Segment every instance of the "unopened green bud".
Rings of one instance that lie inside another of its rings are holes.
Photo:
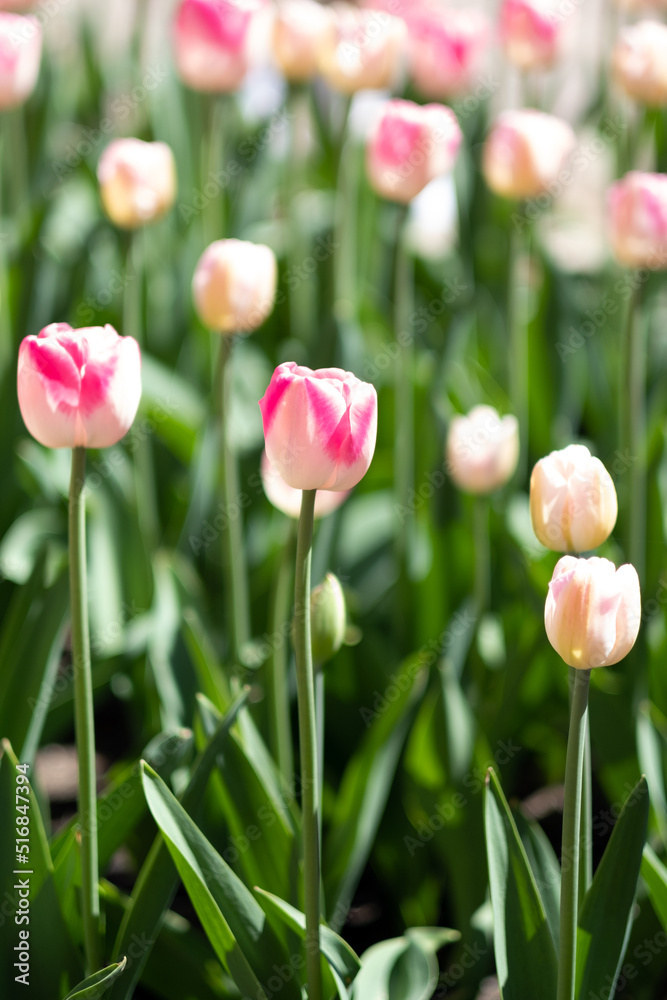
[[[341,647],[345,638],[346,628],[346,608],[344,595],[340,582],[334,574],[328,572],[323,582],[311,591],[311,640],[313,660],[314,664],[323,664],[329,661]]]

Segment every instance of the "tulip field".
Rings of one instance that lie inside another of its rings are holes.
[[[667,5],[654,0],[368,0],[0,0],[0,627],[0,1000],[666,1000],[667,978]]]

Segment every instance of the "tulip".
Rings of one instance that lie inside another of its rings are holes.
[[[549,549],[562,552],[584,552],[596,548],[608,538],[615,524],[618,510],[615,487],[610,475],[600,460],[592,456],[584,445],[571,445],[538,461],[533,470],[530,485],[530,507],[533,529],[538,539]]]
[[[134,229],[157,219],[166,213],[173,204],[176,194],[176,178],[174,157],[171,148],[163,142],[146,142],[133,138],[122,138],[114,141],[107,146],[100,157],[97,173],[103,206],[112,223],[124,229]]]
[[[139,346],[133,338],[119,336],[111,326],[86,328],[75,330],[65,323],[53,323],[41,331],[38,336],[28,336],[22,341],[19,352],[17,387],[20,408],[27,430],[43,445],[53,448],[100,448],[114,445],[127,433],[136,415],[141,395],[141,362]]]
[[[261,325],[272,311],[276,292],[277,265],[274,253],[268,246],[235,239],[228,239],[214,242],[205,250],[196,267],[192,285],[195,308],[203,324],[210,329],[224,334],[245,333],[252,331]]]
[[[302,492],[298,490],[288,486],[270,462],[265,451],[261,454],[260,475],[264,491],[270,503],[288,517],[297,520],[300,516]],[[314,515],[316,519],[326,516],[342,505],[349,495],[349,491],[335,491],[318,490],[315,502]]]
[[[641,620],[641,601],[638,575],[633,566],[627,563],[618,569],[608,560],[595,557],[588,559],[565,556],[557,562],[550,585],[545,608],[545,627],[550,642],[567,665],[580,669],[587,669],[614,664],[626,656],[636,641]]]
[[[298,490],[323,490],[345,491],[356,485],[368,470],[374,452],[377,429],[377,394],[373,386],[358,379],[350,373],[334,368],[313,371],[290,361],[278,366],[260,403],[268,458],[287,484]]]
[[[21,105],[29,98],[36,86],[40,67],[42,47],[42,29],[37,19],[31,15],[27,17],[10,13],[0,13],[0,111],[10,109]]]
[[[273,54],[284,75],[291,81],[302,81],[310,79],[317,73],[321,46],[327,32],[330,28],[332,15],[329,11],[314,0],[282,0],[277,9],[273,29]]]
[[[481,59],[488,43],[490,33],[488,20],[482,12],[476,10],[443,8],[440,4],[420,2],[406,16],[408,28],[410,74],[418,90],[427,97],[433,99],[444,99],[465,94],[479,74]]]
[[[568,124],[556,117],[530,108],[503,112],[498,118],[486,142],[483,152],[483,173],[490,188],[499,195],[510,198],[531,198],[547,192],[558,180],[559,175],[576,144],[574,132]]]
[[[451,421],[447,441],[447,454],[448,470],[453,480],[460,489],[473,494],[487,494],[502,486],[510,479],[516,468],[519,455],[518,419],[510,414],[501,418],[493,407],[482,405],[473,408],[467,416],[455,416]]]
[[[184,83],[195,90],[214,93],[223,93],[236,90],[243,80],[250,66],[254,32],[259,14],[265,6],[264,0],[183,0],[178,10],[174,25],[174,49],[177,72]]]
[[[632,171],[611,187],[608,196],[608,206],[610,237],[614,255],[619,263],[636,268],[667,269],[667,175]]]
[[[330,572],[325,575],[324,581],[312,590],[310,606],[311,614],[311,639],[313,662],[320,665],[326,664],[343,645],[346,632],[346,604],[342,587],[337,577]]]
[[[557,58],[559,38],[558,23],[547,16],[533,0],[504,0],[500,12],[500,32],[503,45],[508,59],[522,71],[549,68]]]
[[[622,29],[612,55],[612,70],[615,81],[628,96],[647,105],[659,107],[667,104],[667,25],[654,21],[646,20]]]
[[[405,22],[386,13],[359,9],[348,3],[333,4],[331,10],[335,15],[323,37],[319,55],[319,70],[333,90],[349,95],[363,89],[382,89],[390,86],[398,71],[406,34]]]
[[[367,170],[371,184],[380,195],[394,201],[408,203],[434,178],[450,171],[453,167],[462,137],[456,117],[450,109],[436,104],[421,106],[409,101],[393,100],[386,104],[369,140],[367,148]]]

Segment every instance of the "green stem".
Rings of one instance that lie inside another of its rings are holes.
[[[403,623],[410,618],[407,609],[410,605],[410,570],[411,552],[415,529],[415,515],[410,502],[415,480],[415,426],[414,411],[415,405],[413,380],[414,358],[414,340],[410,317],[413,309],[414,293],[414,263],[403,242],[403,236],[408,207],[399,210],[396,245],[395,282],[395,342],[401,346],[401,352],[394,365],[395,419],[394,446],[395,484],[395,500],[397,509],[400,513],[396,536],[397,563],[399,584],[396,592],[402,612],[397,617],[397,623]]]
[[[313,667],[314,673],[315,697],[316,730],[317,740],[317,759],[318,787],[320,791],[318,806],[318,829],[319,843],[322,843],[322,798],[321,791],[323,787],[324,751],[325,711],[325,681],[324,668],[322,664],[315,663]]]
[[[560,919],[560,940],[558,970],[557,1000],[575,1000],[576,942],[578,918],[579,872],[583,769],[587,724],[590,670],[569,669],[572,686],[571,711],[567,750],[564,793]]]
[[[592,767],[590,727],[587,727],[584,750],[583,779],[580,838],[581,855],[578,900],[580,908],[592,882],[593,874],[592,831]]]
[[[528,386],[529,380],[528,291],[529,236],[524,239],[522,232],[515,230],[510,239],[510,254],[508,304],[508,313],[510,345],[509,358],[510,363],[509,380],[512,409],[519,423],[520,447],[520,458],[516,474],[520,480],[525,479],[528,464],[529,442],[529,405]]]
[[[201,163],[201,196],[207,200],[202,214],[203,234],[206,246],[225,235],[226,215],[226,192],[219,183],[218,178],[224,167],[225,159],[224,146],[226,118],[228,119],[227,109],[230,98],[226,95],[209,95],[207,102],[207,129],[202,141],[203,145]],[[210,200],[206,189],[215,191],[217,186],[218,190]]]
[[[99,954],[99,879],[98,864],[94,717],[87,598],[86,546],[85,533],[85,499],[84,495],[86,451],[83,447],[73,448],[69,506],[69,552],[71,619],[71,639],[74,675],[75,726],[79,779],[78,806],[81,853],[82,913],[87,974],[92,974],[100,967]]]
[[[490,603],[491,581],[490,570],[489,501],[487,496],[476,496],[473,500],[473,528],[475,555],[474,593],[478,616],[479,618],[488,608]]]
[[[320,869],[318,815],[319,807],[318,766],[313,669],[310,622],[310,575],[314,512],[316,490],[304,490],[298,530],[295,583],[295,617],[294,638],[296,665],[301,767],[304,900],[306,923],[306,937],[305,941],[308,1000],[322,1000],[320,960]]]
[[[645,581],[646,549],[646,516],[647,494],[645,459],[645,445],[647,424],[646,413],[646,381],[647,377],[646,356],[641,311],[641,284],[637,279],[637,288],[629,302],[626,332],[623,395],[625,399],[624,414],[625,423],[624,444],[630,456],[628,509],[627,514],[627,548],[628,560],[636,568],[642,587]]]
[[[222,531],[223,558],[230,630],[230,652],[235,663],[242,663],[243,649],[250,639],[250,618],[246,563],[243,539],[243,527],[239,504],[239,479],[236,453],[231,449],[227,429],[231,393],[230,362],[234,337],[222,334],[218,358],[216,389],[218,408],[219,436],[221,463],[221,487],[223,508],[227,514],[227,525]],[[231,512],[238,508],[238,516],[232,516]]]
[[[286,788],[293,788],[294,763],[293,755],[288,671],[289,655],[289,643],[287,639],[274,645],[269,690],[270,694],[269,721],[270,745]],[[272,623],[272,631],[274,635],[285,636],[284,627],[289,618],[291,609],[291,584],[296,538],[296,522],[290,520],[290,531],[279,566],[273,598]]]

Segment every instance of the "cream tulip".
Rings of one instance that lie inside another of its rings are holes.
[[[519,431],[517,418],[511,414],[501,417],[493,407],[482,405],[473,408],[467,416],[455,416],[451,421],[447,441],[447,469],[457,486],[463,491],[474,494],[487,494],[502,486],[510,479],[516,468],[519,455]]]

